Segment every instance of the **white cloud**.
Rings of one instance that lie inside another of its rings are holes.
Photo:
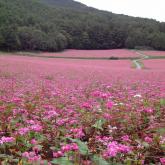
[[[114,13],[130,15],[131,16],[135,16],[149,18],[157,19],[159,21],[164,21],[165,23],[165,0],[75,0],[81,2],[89,6],[91,6],[100,9],[110,11]]]

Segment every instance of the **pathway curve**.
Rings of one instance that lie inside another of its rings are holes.
[[[136,69],[142,69],[142,67],[140,63],[139,64],[139,60],[133,60],[133,62],[136,67]]]
[[[133,61],[133,62],[136,67],[136,69],[142,69],[142,67],[143,67],[141,63],[143,61],[141,60],[147,59],[150,57],[138,51],[135,51],[137,55],[138,54],[140,57],[141,58],[134,60]]]

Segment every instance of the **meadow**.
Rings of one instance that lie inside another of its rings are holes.
[[[14,165],[51,165],[55,164],[64,165],[119,165],[123,164],[130,165],[137,165],[150,164],[165,165],[165,63],[165,59],[146,59],[141,60],[144,66],[143,68],[139,69],[132,67],[132,60],[114,60],[62,59],[39,57],[19,56],[15,54],[9,55],[1,53],[0,58],[0,164],[5,165],[11,164]],[[138,57],[137,52],[126,50],[112,50],[92,51],[70,50],[61,54],[61,56],[96,57],[102,57],[102,52],[104,57],[109,57],[113,56],[122,57]],[[150,53],[145,55],[161,55],[164,53]],[[49,56],[51,53],[41,53],[42,56]],[[53,52],[51,55],[56,56]]]
[[[143,53],[149,56],[165,56],[165,51],[140,51]]]
[[[126,49],[122,49],[102,50],[79,50],[69,49],[71,50],[64,51],[60,53],[56,52],[58,53],[45,53],[47,52],[42,53],[43,56],[47,56],[62,57],[85,57],[102,58],[119,57],[119,58],[122,57],[138,57],[138,55],[134,52],[136,51],[130,51]]]

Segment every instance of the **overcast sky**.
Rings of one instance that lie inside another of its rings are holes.
[[[132,16],[136,16],[140,17],[151,18],[155,19],[159,21],[165,22],[165,0],[75,0],[81,2],[89,6],[95,7],[96,8],[113,12],[113,13],[124,14]]]

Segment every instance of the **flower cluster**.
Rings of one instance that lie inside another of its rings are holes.
[[[16,140],[15,139],[14,137],[5,137],[3,136],[0,140],[0,144],[11,143],[12,143]]]
[[[70,143],[72,144],[67,144],[62,146],[60,151],[54,152],[53,153],[53,157],[57,158],[60,157],[64,156],[65,153],[72,151],[78,151],[79,148],[77,144],[75,143]]]
[[[123,154],[131,152],[131,147],[121,144],[120,144],[115,141],[110,142],[107,146],[107,149],[104,153],[104,157],[108,158],[109,157],[116,157],[117,155],[118,154],[123,153]]]

